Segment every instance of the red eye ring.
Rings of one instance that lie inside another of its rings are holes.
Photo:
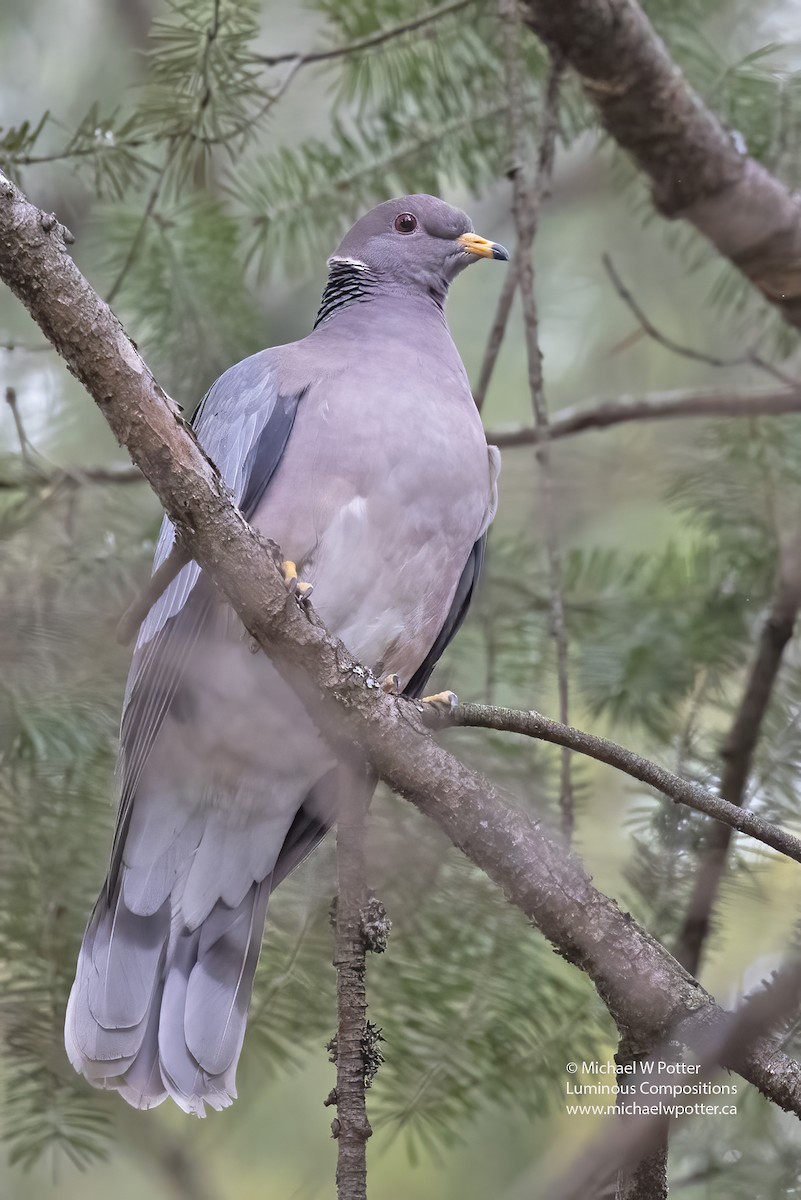
[[[416,229],[418,224],[417,219],[412,213],[407,212],[399,214],[395,219],[394,227],[397,232],[404,234],[410,234]]]

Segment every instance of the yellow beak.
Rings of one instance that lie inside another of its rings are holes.
[[[477,256],[504,261],[509,261],[509,252],[502,245],[490,241],[474,233],[466,233],[455,239],[466,251]]]

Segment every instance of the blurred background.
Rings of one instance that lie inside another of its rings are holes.
[[[164,386],[190,414],[213,379],[239,357],[308,332],[325,279],[325,259],[353,219],[379,199],[429,190],[469,210],[479,233],[514,247],[505,66],[494,6],[319,0],[299,8],[271,1],[5,0],[0,11],[0,165],[73,230],[78,264],[113,306]],[[12,1200],[118,1197],[313,1200],[332,1195],[335,1149],[323,1100],[334,1080],[324,1047],[336,1024],[328,910],[334,890],[333,846],[327,843],[274,896],[234,1107],[199,1124],[168,1105],[144,1115],[74,1078],[61,1046],[62,1017],[83,925],[104,874],[115,813],[114,757],[128,654],[114,643],[116,621],[146,577],[161,517],[155,497],[130,475],[103,419],[8,291],[0,303],[0,651],[0,1192]],[[721,749],[774,587],[779,552],[799,526],[801,443],[797,418],[693,419],[629,423],[559,438],[551,446],[551,479],[569,648],[570,719],[714,787]],[[564,1114],[565,1062],[614,1054],[616,1033],[594,991],[415,811],[381,790],[370,813],[370,880],[394,921],[388,953],[369,962],[370,1018],[383,1030],[385,1060],[371,1091],[370,1189],[374,1200],[523,1200],[575,1155],[594,1123]],[[795,337],[695,235],[654,215],[648,196],[567,77],[562,88],[555,173],[541,212],[534,256],[546,398],[551,412],[627,397],[777,389],[775,371],[797,374]],[[558,713],[541,480],[533,445],[504,449],[500,504],[481,593],[434,681],[470,699]],[[793,187],[800,181],[799,2],[659,1],[644,6],[690,80],[748,148]],[[698,865],[704,822],[595,762],[572,760],[576,847],[597,882],[669,946],[674,945]],[[739,1083],[738,1117],[700,1119],[675,1135],[670,1177],[686,1199],[801,1195],[796,1126]],[[770,972],[795,934],[801,879],[797,868],[737,838],[700,979],[725,1004]],[[771,701],[746,797],[765,817],[798,829],[801,690],[793,644]],[[442,736],[450,749],[487,772],[517,804],[559,824],[559,752],[505,735],[452,730]],[[471,378],[477,383],[505,271],[480,262],[453,287],[447,316]],[[481,415],[493,436],[533,424],[518,297]],[[541,120],[546,54],[530,35],[520,40],[532,161]],[[658,330],[708,360],[676,353],[645,332],[602,266],[605,253]],[[362,50],[359,41],[431,12],[436,19]],[[299,54],[349,48],[350,52],[302,63]]]

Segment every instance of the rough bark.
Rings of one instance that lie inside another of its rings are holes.
[[[654,204],[663,215],[688,221],[746,276],[792,326],[801,327],[801,208],[789,189],[734,143],[732,136],[689,85],[639,5],[632,0],[522,0],[526,21],[548,46],[556,49],[580,76],[585,91],[598,110],[602,124],[651,181]]]
[[[155,380],[112,312],[95,293],[66,252],[61,226],[32,205],[0,174],[0,277],[12,288],[98,404],[108,422],[152,486],[197,561],[231,603],[246,628],[294,686],[331,742],[359,747],[379,777],[424,812],[536,924],[561,955],[588,974],[620,1028],[632,1028],[655,1041],[670,1031],[691,1046],[711,1031],[726,1027],[729,1017],[660,944],[593,886],[583,866],[529,816],[510,809],[487,780],[464,766],[431,740],[414,705],[387,695],[319,621],[290,602],[272,554],[231,503],[217,471]],[[744,1050],[734,1047],[724,1061],[782,1108],[801,1116],[801,1066],[764,1039]]]
[[[336,1181],[338,1200],[367,1200],[366,1144],[372,1133],[366,1110],[364,1052],[367,1041],[366,947],[362,924],[362,914],[366,906],[365,864],[365,809],[369,796],[362,787],[353,787],[340,795],[337,829],[337,891],[334,964],[337,972],[337,1032],[335,1044],[336,1084],[334,1099],[338,1113],[331,1127],[338,1146]]]
[[[630,1162],[624,1162],[617,1171],[614,1200],[667,1200],[668,1192],[667,1170],[668,1166],[668,1122],[665,1118],[655,1133],[652,1144],[641,1153],[633,1152]],[[615,1058],[616,1063],[623,1067],[640,1062],[649,1056],[628,1037],[622,1037]],[[624,1125],[630,1119],[624,1116],[620,1119]]]

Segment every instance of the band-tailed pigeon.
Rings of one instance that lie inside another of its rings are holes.
[[[466,214],[429,195],[410,195],[381,204],[357,222],[329,261],[329,274],[314,330],[299,342],[262,351],[226,371],[208,392],[194,420],[197,437],[219,468],[242,511],[257,529],[279,544],[314,592],[314,606],[326,624],[374,673],[398,678],[401,691],[417,697],[464,617],[481,567],[486,530],[496,511],[499,452],[488,448],[464,369],[442,311],[453,278],[476,257],[508,259],[505,249],[476,235]],[[65,1041],[71,1063],[95,1086],[116,1089],[134,1107],[149,1108],[170,1096],[188,1113],[230,1105],[270,890],[316,845],[332,823],[338,762],[293,692],[263,654],[253,655],[240,623],[194,563],[187,564],[151,608],[139,631],[125,698],[120,751],[121,801],[108,880],[87,925],[67,1011]],[[164,521],[154,566],[165,561],[173,542],[173,527]]]

